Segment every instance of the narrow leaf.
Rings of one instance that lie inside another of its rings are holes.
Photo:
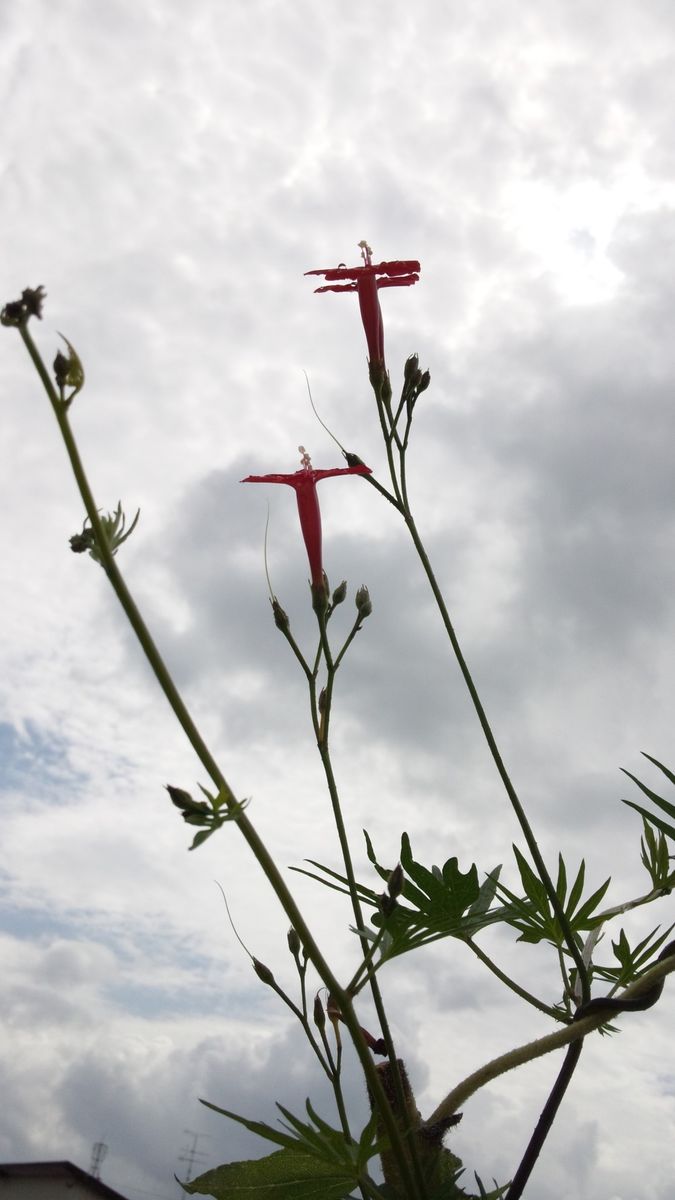
[[[655,758],[645,752],[642,752],[644,757],[645,757],[654,764],[657,768],[661,770],[673,785],[675,785],[675,774],[671,771],[663,764]]]
[[[632,780],[649,799],[671,817],[675,819],[675,804],[670,803],[661,797],[651,789],[641,782],[637,777],[627,770],[622,769],[625,774]],[[629,803],[627,800],[623,802]]]
[[[582,858],[579,869],[570,893],[566,909],[566,914],[568,918],[574,913],[582,894],[585,880],[585,862]]]
[[[670,838],[675,839],[675,827],[668,824],[645,808],[629,800],[622,800],[623,803],[633,808],[651,823],[654,825]]]

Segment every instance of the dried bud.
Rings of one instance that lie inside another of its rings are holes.
[[[356,591],[355,602],[359,616],[362,620],[368,617],[372,612],[372,604],[367,586],[363,585]]]
[[[80,533],[71,536],[69,542],[71,549],[74,553],[84,553],[92,550],[95,543],[95,537],[92,529],[87,527]]]
[[[54,360],[53,366],[56,383],[59,388],[63,388],[66,386],[69,370],[69,359],[59,351],[58,351]]]
[[[46,294],[42,285],[35,289],[26,288],[22,291],[22,303],[25,309],[27,316],[35,316],[40,320],[42,317],[42,307]]]
[[[19,326],[24,318],[25,314],[21,301],[8,302],[2,309],[0,316],[0,323],[4,326]]]
[[[326,1021],[326,1017],[321,999],[318,992],[315,997],[313,1011],[313,1019],[316,1026],[321,1030],[325,1027]]]
[[[366,1043],[371,1051],[375,1054],[383,1056],[387,1056],[388,1052],[385,1040],[381,1037],[376,1039],[371,1033],[363,1027],[359,1027]]]
[[[335,608],[345,600],[347,591],[347,583],[344,579],[333,592],[332,597],[332,604]]]
[[[282,631],[288,630],[290,626],[289,618],[279,603],[275,596],[271,601],[273,615],[276,627]]]
[[[271,970],[257,959],[253,957],[252,962],[253,968],[257,976],[265,985],[274,986],[275,982],[274,976]]]
[[[378,902],[381,913],[386,918],[392,915],[397,907],[397,902],[396,898],[392,898],[386,891],[378,896]]]
[[[36,289],[27,288],[23,290],[21,299],[13,302],[9,302],[4,306],[0,315],[0,324],[7,326],[18,326],[26,324],[30,316],[42,317],[42,306],[45,296],[44,288],[41,286]]]
[[[302,946],[300,938],[296,930],[292,926],[287,933],[287,940],[290,953],[296,958],[299,956]]]
[[[326,707],[326,698],[327,700],[326,688],[325,687],[321,689],[319,694],[317,706],[320,714],[324,714]]]
[[[99,514],[105,544],[113,557],[116,553],[118,548],[124,543],[134,530],[137,524],[140,513],[139,509],[130,527],[126,530],[126,518],[119,503],[114,513]],[[104,559],[101,549],[94,532],[86,518],[81,532],[70,539],[71,548],[78,554],[88,550],[93,559],[103,565]],[[66,407],[75,393],[74,391],[65,402]]]

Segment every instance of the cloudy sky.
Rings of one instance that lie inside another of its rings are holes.
[[[307,857],[339,864],[301,676],[270,615],[262,547],[269,499],[268,563],[274,589],[308,653],[314,640],[306,561],[290,490],[240,487],[244,474],[297,469],[301,442],[319,467],[341,466],[339,452],[308,406],[305,371],[324,422],[380,474],[385,464],[365,368],[366,348],[354,296],[314,296],[304,270],[358,261],[357,242],[367,237],[377,259],[419,258],[420,285],[383,292],[388,364],[395,384],[407,355],[417,350],[433,384],[419,402],[409,471],[413,505],[508,765],[549,859],[585,857],[594,887],[611,874],[610,903],[646,892],[637,816],[618,801],[636,795],[621,766],[661,785],[642,750],[674,766],[675,512],[672,449],[675,433],[675,14],[668,0],[461,0],[229,0],[28,1],[0,6],[0,301],[42,283],[49,293],[43,323],[33,327],[50,362],[63,332],[78,348],[88,378],[72,417],[99,506],[141,511],[140,525],[119,561],[224,772],[285,869]],[[1,330],[3,616],[0,677],[2,762],[0,1161],[68,1158],[88,1169],[93,1142],[108,1144],[102,1178],[131,1199],[174,1196],[196,1133],[197,1169],[267,1149],[201,1107],[198,1097],[271,1121],[276,1100],[297,1111],[309,1094],[328,1120],[331,1105],[297,1030],[255,977],[225,918],[220,882],[242,939],[293,990],[285,920],[233,827],[196,852],[162,785],[207,782],[143,663],[99,567],[67,549],[84,516],[46,399],[14,332]],[[332,583],[369,584],[374,611],[342,667],[332,724],[336,768],[361,878],[370,882],[361,829],[392,866],[405,828],[420,859],[504,867],[515,884],[510,847],[519,834],[487,755],[418,563],[393,510],[358,479],[321,484],[326,569]],[[675,1090],[672,987],[656,1010],[625,1021],[622,1035],[590,1043],[531,1187],[538,1200],[662,1200],[671,1196]],[[399,1050],[427,1116],[448,1089],[486,1059],[550,1029],[546,1019],[503,990],[458,943],[448,942],[394,964],[381,977]],[[510,1178],[559,1064],[549,1059],[498,1082],[469,1103],[452,1147],[486,1180]],[[347,910],[337,897],[296,876],[293,886],[346,978],[357,958]],[[552,1003],[558,996],[554,954],[487,937],[500,963]],[[675,921],[672,899],[624,922],[631,937]],[[362,1085],[351,1071],[347,1091],[365,1113]]]

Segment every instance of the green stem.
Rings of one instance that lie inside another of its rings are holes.
[[[368,951],[347,987],[347,991],[352,995],[356,995],[374,975],[377,969],[377,965],[371,969],[372,962],[383,938],[385,930],[383,925],[379,930],[373,941],[369,945]],[[360,979],[363,974],[363,980]]]
[[[562,1020],[561,1014],[554,1008],[547,1005],[525,989],[504,973],[494,962],[471,938],[467,938],[466,943],[473,952],[495,976],[511,990],[540,1011],[552,1017],[558,1021]]]
[[[339,1006],[391,1143],[392,1149],[411,1197],[424,1196],[412,1176],[399,1132],[352,1006],[351,999],[342,988],[321,952],[276,864],[250,820],[241,809],[230,787],[194,723],[123,579],[107,541],[70,426],[65,405],[56,392],[42,359],[25,325],[20,325],[19,332],[50,400],[107,575],[161,689],[201,763],[218,790],[226,799],[227,808],[236,813],[236,824],[270,884],[319,975]]]
[[[368,940],[360,931],[364,929],[364,918],[360,902],[349,842],[330,754],[328,737],[334,684],[337,668],[328,649],[325,619],[321,613],[317,613],[327,670],[327,678],[321,728],[322,734],[317,744],[324,771],[347,880],[350,898],[363,954],[365,961],[370,951]],[[371,973],[369,977],[369,984],[392,1070],[394,1087],[400,1102],[404,1105],[404,1089],[398,1065],[398,1058],[388,1022],[381,992],[375,976]],[[414,1138],[411,1130],[407,1140],[413,1170],[420,1195],[425,1196],[425,1186]],[[319,721],[315,700],[315,691],[312,680],[310,691],[312,706],[312,717],[315,729]]]
[[[408,502],[405,472],[405,458],[401,455],[401,477],[400,490],[402,515],[428,580],[454,653],[492,757],[526,841],[535,866],[546,889],[554,912],[560,924],[568,949],[576,964],[582,986],[584,1002],[590,997],[587,972],[571,927],[558,897],[531,826],[503,761],[483,705],[462,651],[443,596],[418,531]]]
[[[334,672],[332,672],[327,687],[324,736],[318,747],[326,779],[348,884],[350,897],[357,930],[364,929],[364,919],[359,897],[348,838],[344,822],[327,739],[328,722]],[[392,1070],[393,1081],[402,1106],[404,1102],[403,1085],[398,1067],[398,1060],[379,985],[372,973],[369,978],[369,984]],[[407,1142],[420,1195],[425,1196],[425,1186],[413,1136],[411,1130]],[[362,951],[365,959],[370,949],[367,938],[359,932]]]

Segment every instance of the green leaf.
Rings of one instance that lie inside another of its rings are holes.
[[[576,878],[569,895],[566,913],[568,917],[575,911],[582,896],[585,879],[585,860],[582,859],[579,868]]]
[[[661,797],[655,792],[640,781],[637,777],[627,770],[622,769],[624,774],[631,778],[645,795],[655,804],[670,816],[675,819],[675,805],[667,801]],[[623,803],[630,803],[627,800]]]
[[[667,836],[675,840],[675,826],[670,825],[658,817],[642,806],[627,800],[622,800],[622,802],[636,810],[641,816],[659,829]]]
[[[353,1190],[354,1180],[342,1173],[339,1167],[322,1163],[316,1158],[291,1148],[285,1148],[260,1159],[223,1164],[192,1181],[181,1185],[188,1194],[201,1194],[213,1197],[217,1200],[346,1200]]]
[[[280,1128],[249,1119],[204,1100],[200,1102],[212,1110],[243,1126],[251,1132],[286,1149],[315,1159],[323,1166],[328,1165],[338,1169],[342,1176],[349,1179],[351,1188],[355,1186],[364,1172],[369,1159],[380,1152],[380,1146],[376,1140],[376,1122],[373,1117],[365,1127],[358,1142],[346,1139],[344,1132],[333,1128],[318,1116],[307,1099],[306,1108],[312,1124],[303,1121],[281,1105],[276,1104],[285,1119]]]
[[[497,882],[497,891],[510,902],[503,919],[521,934],[518,940],[534,944],[546,939],[557,947],[564,948],[565,940],[558,920],[555,916],[545,886],[515,844],[513,849],[526,897],[520,899],[504,885]],[[592,929],[597,923],[597,919],[592,916],[606,892],[610,882],[610,877],[585,900],[580,904],[585,880],[585,864],[582,859],[568,898],[567,893],[567,871],[563,858],[559,857],[556,893],[574,933]]]
[[[427,868],[414,859],[408,833],[401,835],[400,862],[405,874],[398,903],[386,917],[381,911],[381,892],[360,884],[356,885],[361,902],[376,910],[371,921],[378,931],[384,926],[385,934],[380,945],[381,961],[391,958],[418,947],[449,936],[465,939],[487,926],[504,919],[506,910],[502,904],[492,907],[501,866],[492,869],[481,886],[475,863],[465,872],[460,871],[456,857],[449,858],[442,867]],[[321,875],[299,868],[291,868],[341,893],[349,894],[348,882],[345,876],[313,860],[307,860]],[[382,880],[388,884],[393,869],[384,867],[378,861],[369,835],[364,831],[368,858]],[[371,936],[368,931],[356,931]]]
[[[513,849],[525,893],[538,911],[544,916],[548,916],[550,912],[550,904],[545,886],[533,870],[518,847],[513,843]]]
[[[668,779],[675,786],[675,774],[667,768],[667,767],[654,757],[642,751],[644,757],[645,757],[655,765]]]
[[[611,877],[608,877],[606,881],[592,894],[576,912],[572,911],[571,906],[568,915],[573,927],[577,930],[594,927],[592,919],[588,924],[592,912],[597,908],[604,897],[611,881]]]
[[[621,929],[618,941],[611,944],[615,957],[619,963],[619,967],[610,967],[596,966],[593,972],[596,976],[613,983],[615,987],[623,987],[639,978],[642,973],[654,964],[654,956],[664,943],[674,926],[672,925],[657,937],[659,926],[654,929],[633,948],[630,947],[625,931]]]

